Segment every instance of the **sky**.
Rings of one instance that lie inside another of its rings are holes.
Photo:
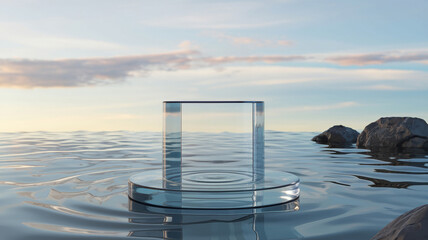
[[[427,0],[324,0],[206,1],[202,0],[186,1],[101,0],[83,1],[24,0],[16,1],[0,0],[0,123],[0,132],[29,131],[109,131],[118,130],[141,131],[162,131],[162,102],[166,100],[252,100],[265,101],[265,115],[266,129],[284,131],[323,131],[337,123],[359,130],[381,117],[394,116],[420,117],[428,121],[428,43],[427,14],[428,4]]]

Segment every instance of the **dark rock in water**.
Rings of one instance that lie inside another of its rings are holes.
[[[417,240],[428,239],[428,204],[416,208],[410,211],[405,213],[397,218],[391,222],[375,235],[371,240]]]
[[[349,146],[356,142],[359,134],[357,131],[351,128],[340,125],[335,125],[322,133],[312,138],[312,141],[323,144],[329,144],[330,147],[344,147]]]
[[[368,125],[358,137],[357,143],[357,147],[373,149],[374,148],[424,148],[428,149],[428,124],[423,119],[407,117],[385,117],[387,118],[382,118]]]

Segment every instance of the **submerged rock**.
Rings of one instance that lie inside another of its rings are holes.
[[[312,138],[312,141],[323,144],[327,144],[332,147],[344,147],[349,146],[356,142],[359,134],[357,131],[351,128],[340,125],[335,125],[322,133]]]
[[[424,148],[428,149],[428,124],[423,119],[407,117],[385,117],[387,118],[382,118],[368,125],[358,137],[357,143],[357,147],[373,149],[374,148]]]
[[[428,239],[428,204],[416,208],[410,211],[405,213],[397,218],[391,222],[375,235],[371,240],[411,240]]]

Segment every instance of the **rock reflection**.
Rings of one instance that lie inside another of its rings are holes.
[[[423,175],[428,174],[428,172],[418,172],[410,171],[412,172],[406,171],[398,171],[382,169],[375,169],[375,172],[386,173],[402,174],[417,175]]]
[[[428,151],[423,149],[373,149],[369,152],[363,152],[362,154],[368,155],[371,158],[382,161],[387,162],[387,164],[377,164],[380,165],[391,165],[410,166],[424,168],[428,168],[425,163],[428,163],[428,158],[427,160],[426,155],[428,155]],[[423,161],[411,161],[411,159],[423,159]],[[401,158],[407,161],[400,161]],[[377,165],[375,164],[369,164],[372,165]]]
[[[356,177],[363,180],[367,180],[373,182],[373,184],[368,186],[375,187],[382,187],[401,188],[406,188],[410,186],[419,185],[428,185],[428,182],[414,182],[410,181],[394,182],[382,179],[373,178],[362,176],[355,175],[355,177]]]
[[[424,181],[414,181],[421,179],[416,176],[428,175],[428,160],[426,156],[428,155],[428,150],[411,148],[397,148],[393,149],[389,148],[379,148],[370,150],[366,149],[326,149],[321,151],[331,153],[331,158],[337,159],[339,154],[341,159],[351,159],[358,161],[356,164],[364,166],[384,166],[384,168],[378,168],[374,169],[368,168],[369,172],[360,171],[358,174],[353,174],[351,175],[359,179],[372,182],[373,183],[367,186],[373,187],[394,188],[407,188],[411,186],[415,186],[428,185],[428,182]],[[351,186],[348,184],[344,184],[336,181],[328,180],[328,182],[345,186]],[[364,158],[358,157],[355,159],[355,154],[366,156]],[[367,159],[377,160],[375,162],[371,161],[367,162]],[[373,176],[373,172],[377,173],[375,178]],[[383,178],[393,178],[387,180]],[[412,170],[416,167],[418,170]],[[401,181],[397,181],[398,178]]]

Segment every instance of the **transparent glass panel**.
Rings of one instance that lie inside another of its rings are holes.
[[[182,163],[183,171],[201,168],[204,169],[208,168],[227,169],[245,168],[249,171],[252,167],[253,150],[252,147],[253,142],[252,135],[252,103],[215,103],[211,104],[203,103],[189,103],[187,104],[182,104],[182,138],[183,142],[182,149]],[[198,145],[190,144],[198,141]]]
[[[164,102],[163,159],[162,171],[155,169],[131,176],[129,183],[129,195],[131,199],[154,206],[165,206],[186,209],[238,209],[259,207],[288,202],[296,199],[299,195],[299,179],[291,174],[278,171],[264,171],[264,103],[258,101],[236,102]]]

